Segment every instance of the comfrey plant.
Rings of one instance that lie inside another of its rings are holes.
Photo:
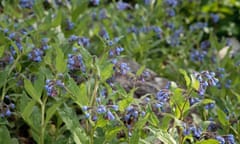
[[[238,31],[231,33],[234,25],[221,27],[221,23],[232,23],[229,21],[223,22],[225,13],[231,14],[229,7],[222,9],[223,4],[217,1],[167,0],[160,1],[154,0],[123,1],[91,0],[66,0],[62,1],[30,0],[9,1],[3,0],[0,4],[0,122],[0,144],[17,143],[54,143],[58,144],[67,143],[82,143],[86,144],[103,143],[128,143],[132,144],[145,143],[162,143],[173,144],[196,143],[201,144],[212,143],[233,144],[240,141],[239,118],[239,69],[237,53],[233,56],[220,58],[220,50],[227,44],[221,30],[230,29],[228,34],[237,35]]]

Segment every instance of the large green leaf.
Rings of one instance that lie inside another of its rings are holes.
[[[0,129],[0,144],[11,144],[11,139],[10,134],[8,130],[5,126],[1,126]]]
[[[186,82],[186,86],[189,87],[191,82],[190,78],[188,77],[190,76],[188,76],[186,71],[182,69],[179,69],[179,72],[183,75]]]
[[[0,88],[3,86],[6,81],[7,77],[7,70],[6,69],[0,72]]]
[[[209,140],[205,140],[195,143],[198,144],[220,144],[218,143],[220,142],[215,139],[207,139]]]
[[[83,144],[81,143],[85,144],[88,143],[88,138],[86,134],[82,128],[81,129],[80,124],[77,116],[75,112],[69,107],[65,105],[64,106],[62,109],[58,109],[58,113],[59,113],[61,118],[65,124],[68,130],[72,133],[73,137],[74,140],[76,144]]]
[[[229,123],[228,119],[227,121],[227,116],[219,107],[217,110],[218,119],[222,125],[227,126]]]
[[[64,54],[60,48],[56,48],[56,68],[58,73],[63,73],[66,69],[66,61],[64,59]]]
[[[100,73],[102,74],[100,74],[102,82],[104,82],[109,78],[112,76],[113,72],[113,64],[111,63],[106,63],[102,66],[101,67]]]
[[[140,139],[140,129],[137,128],[133,130],[132,135],[130,138],[130,139],[129,143],[134,144],[138,144]]]
[[[173,137],[166,131],[164,131],[160,129],[155,129],[149,128],[150,131],[153,132],[153,133],[157,139],[158,139],[164,143],[165,144],[177,144],[177,143]]]
[[[80,87],[77,85],[75,81],[71,78],[70,77],[69,82],[68,88],[73,95],[73,98],[77,104],[81,107],[84,105],[87,105],[90,99],[87,95],[86,90],[86,86],[85,84],[81,84]]]
[[[59,101],[55,103],[51,106],[51,107],[47,109],[46,116],[46,121],[45,119],[46,123],[48,123],[48,122],[52,117],[55,113],[58,107],[60,107],[60,106],[63,102],[64,101]]]
[[[126,110],[124,109],[128,107],[130,103],[132,103],[133,100],[135,100],[131,97],[127,97],[129,98],[126,98],[118,102],[119,109],[122,113],[123,112]]]
[[[39,95],[37,91],[33,86],[30,80],[26,79],[24,81],[24,87],[29,95],[35,100],[35,101],[40,102],[40,99],[41,95]]]
[[[62,20],[62,12],[59,10],[58,9],[57,15],[52,21],[51,25],[52,27],[56,27],[60,25]]]

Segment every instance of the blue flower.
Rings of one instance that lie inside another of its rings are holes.
[[[190,31],[194,31],[202,29],[208,26],[208,24],[206,23],[200,22],[196,22],[198,23],[195,23],[191,25],[190,26]]]
[[[194,62],[203,62],[206,56],[207,56],[207,52],[205,51],[196,50],[192,50],[190,53],[190,60]]]
[[[112,105],[112,107],[114,111],[118,111],[119,108],[118,105]]]
[[[75,24],[68,19],[66,21],[66,30],[72,30],[74,28]]]
[[[156,95],[157,100],[161,102],[167,102],[168,98],[169,100],[170,92],[167,90],[160,90]]]
[[[88,107],[87,106],[83,106],[82,109],[83,111],[87,111],[88,109]]]
[[[44,52],[40,49],[36,48],[34,49],[29,53],[28,54],[28,58],[33,61],[37,62],[41,62],[42,60],[42,59]]]
[[[75,35],[71,35],[68,40],[69,42],[73,42],[78,40],[79,38],[79,37]]]
[[[210,48],[211,44],[209,40],[204,40],[206,41],[202,41],[200,44],[200,48],[203,50],[208,50],[206,49]]]
[[[98,105],[97,112],[99,114],[107,113],[106,112],[106,107],[104,105],[100,105],[99,107]]]
[[[175,7],[177,6],[178,2],[177,0],[165,0],[165,2],[168,6]]]
[[[90,0],[91,3],[96,6],[100,4],[100,0]]]
[[[98,15],[100,20],[102,20],[108,18],[106,9],[102,9],[99,11],[99,15]]]
[[[128,3],[120,1],[118,1],[117,4],[117,9],[122,10],[124,10],[131,7],[130,6]]]
[[[210,103],[206,105],[205,104],[205,109],[208,109],[206,110],[211,109],[215,107],[215,103]]]
[[[127,63],[121,63],[120,66],[120,73],[124,75],[127,74],[128,71],[130,71],[130,68]]]
[[[221,136],[217,136],[214,138],[220,142],[220,144],[225,144],[225,139]]]
[[[153,0],[144,0],[144,4],[146,5],[150,5],[151,4]]]
[[[226,142],[228,142],[230,144],[235,144],[235,142],[234,135],[230,134],[226,136],[225,137]]]
[[[104,29],[100,29],[102,30],[100,31],[99,34],[103,39],[108,40],[110,39],[108,32]]]
[[[169,17],[174,17],[175,15],[175,10],[173,9],[167,9],[166,12]]]
[[[67,65],[69,69],[74,71],[77,70],[77,71],[80,70],[83,72],[87,71],[86,70],[82,57],[79,53],[79,55],[75,55],[69,54],[68,57],[68,61]]]
[[[90,44],[90,40],[88,38],[84,37],[80,37],[78,40],[78,45],[80,45],[84,47],[88,47]]]
[[[218,22],[220,18],[218,14],[211,13],[210,16],[213,22],[216,23]]]
[[[33,6],[34,0],[20,0],[19,3],[19,4],[22,8],[26,8],[31,9]]]
[[[114,120],[115,118],[115,117],[110,110],[109,112],[108,110],[107,115],[108,120]]]

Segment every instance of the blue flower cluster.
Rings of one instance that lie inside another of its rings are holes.
[[[121,53],[122,52],[124,51],[124,48],[120,47],[116,47],[114,50],[110,50],[109,53],[110,58],[117,56],[119,56]]]
[[[51,97],[54,97],[58,95],[57,87],[63,88],[64,87],[64,83],[60,80],[51,80],[47,79],[46,81],[45,88],[46,92],[47,90],[47,95]]]
[[[117,112],[118,110],[118,106],[116,105],[108,105],[106,106],[101,104],[99,105],[95,108],[96,107],[83,106],[82,109],[83,113],[84,111],[85,117],[86,119],[91,118],[95,121],[97,120],[98,116],[102,116],[101,115],[105,118],[112,121],[113,120],[115,120],[115,115],[114,117],[113,111]],[[96,115],[97,114],[99,115]]]
[[[190,60],[194,62],[201,62],[202,63],[206,57],[207,56],[207,52],[206,51],[198,50],[192,50],[190,53]]]
[[[148,33],[152,31],[154,32],[157,38],[162,38],[163,32],[161,28],[158,26],[154,25],[152,26],[148,26],[138,27],[140,28],[133,26],[130,27],[126,30],[130,33],[134,33],[136,34],[143,33]]]
[[[25,8],[32,9],[34,2],[34,0],[20,0],[19,3],[19,5],[23,8]]]
[[[232,134],[228,134],[230,135],[220,136],[216,136],[215,139],[219,141],[220,144],[236,144],[234,137]]]
[[[41,62],[42,60],[42,58],[44,53],[45,52],[41,49],[36,48],[34,49],[29,53],[28,54],[28,58],[33,61],[37,62]]]
[[[70,43],[77,42],[79,46],[88,47],[90,44],[90,42],[89,38],[85,37],[80,37],[75,35],[71,35],[68,40]]]
[[[197,22],[195,23],[189,26],[191,27],[189,28],[191,32],[192,31],[202,30],[208,26],[208,24],[206,23],[201,22]]]
[[[165,112],[165,108],[167,107],[170,97],[169,96],[171,95],[171,91],[170,93],[169,89],[162,89],[158,92],[157,92],[156,96],[156,100],[157,100],[154,106],[155,106],[155,108],[159,109],[160,107],[161,111]]]
[[[192,134],[196,139],[197,137],[197,139],[201,137],[202,133],[202,129],[199,127],[195,127],[197,126],[193,125],[186,127],[186,124],[183,131],[183,134],[186,136]]]
[[[1,102],[0,103],[0,118],[9,117],[13,114],[12,112],[15,108],[15,104],[11,102],[11,100],[9,96],[7,96],[9,95],[5,96],[3,101]]]
[[[184,32],[182,27],[181,27],[177,29],[173,32],[172,36],[171,34],[169,38],[167,38],[167,43],[170,45],[175,47],[176,46],[180,45],[180,38],[183,33]]]
[[[198,92],[200,96],[203,96],[204,95],[207,88],[207,87],[212,86],[216,86],[219,80],[215,77],[215,73],[213,72],[205,71],[201,71],[203,72],[198,73],[200,72],[195,72],[193,73],[195,78],[200,82],[200,86]]]
[[[69,31],[73,29],[74,27],[75,26],[73,22],[71,22],[68,18],[66,21],[66,26],[65,30]]]
[[[120,10],[125,10],[131,7],[131,5],[125,2],[119,1],[117,3],[117,9]]]
[[[82,57],[79,53],[78,55],[69,54],[68,57],[67,67],[72,71],[79,71],[79,70],[83,72],[86,72],[86,68],[83,61]]]
[[[166,0],[164,1],[168,6],[172,7],[176,7],[178,4],[178,0]]]
[[[98,6],[100,4],[100,0],[90,0],[90,4],[91,3],[96,6]]]

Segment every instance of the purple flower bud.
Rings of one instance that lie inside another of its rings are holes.
[[[11,113],[10,109],[7,109],[5,113],[5,116],[9,117],[12,113]]]
[[[118,1],[117,4],[117,9],[122,10],[126,10],[124,9],[130,8],[130,5],[127,3],[120,1]]]
[[[220,143],[221,144],[225,144],[225,139],[221,136],[216,136],[216,141],[217,139]]]
[[[115,116],[110,112],[112,111],[108,111],[107,114],[108,121],[109,120],[114,120],[115,118]]]

